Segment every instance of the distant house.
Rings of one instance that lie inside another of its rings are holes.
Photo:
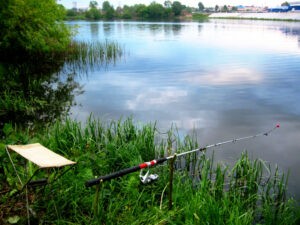
[[[238,12],[263,12],[265,11],[265,7],[255,6],[247,6],[240,5],[236,6]]]
[[[300,12],[300,2],[288,2],[289,4],[289,6],[281,6],[270,8],[267,10],[270,12]]]
[[[276,7],[270,8],[269,7],[268,12],[286,12],[290,11],[290,10],[289,6],[280,6]]]
[[[300,13],[300,2],[289,2],[290,7],[289,5],[290,11],[299,11]]]

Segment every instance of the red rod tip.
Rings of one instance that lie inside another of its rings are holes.
[[[278,124],[280,123],[276,124],[276,128],[280,128],[280,124]]]

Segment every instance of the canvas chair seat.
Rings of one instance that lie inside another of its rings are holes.
[[[38,143],[34,143],[36,144],[20,145],[8,145],[7,148],[14,151],[28,160],[32,162],[41,168],[49,168],[62,167],[64,166],[76,164],[76,162],[71,161],[56,153],[55,153],[42,145]]]
[[[35,144],[19,145],[6,145],[7,155],[8,153],[10,160],[11,158],[10,154],[8,150],[14,151],[15,152],[24,158],[38,166],[38,168],[33,174],[27,181],[23,183],[20,178],[19,179],[22,185],[22,189],[28,184],[32,183],[33,184],[39,184],[43,185],[48,183],[48,179],[43,179],[35,181],[31,181],[33,177],[34,177],[39,169],[44,169],[61,168],[67,166],[71,166],[76,164],[76,162],[69,160],[45,147],[39,143],[33,143]],[[62,173],[55,177],[54,181],[55,180],[67,171],[62,172]],[[10,161],[13,165],[18,177],[19,177],[19,176],[12,160]]]

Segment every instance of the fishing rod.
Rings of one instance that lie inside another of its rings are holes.
[[[240,138],[232,139],[225,141],[209,145],[199,148],[184,152],[168,156],[163,158],[155,159],[151,161],[147,162],[144,162],[136,166],[135,166],[118,171],[115,172],[107,175],[101,176],[95,179],[92,179],[86,182],[84,186],[89,187],[99,184],[99,183],[123,176],[127,174],[135,172],[147,168],[152,167],[156,165],[161,164],[168,160],[172,159],[175,157],[180,157],[189,154],[197,152],[202,152],[208,149],[209,148],[217,147],[223,145],[231,143],[235,143],[243,140],[252,139],[261,136],[267,136],[276,129],[280,127],[280,125],[276,123],[276,126],[266,132],[262,133],[254,134],[256,135],[242,137]],[[149,174],[148,176],[149,170],[144,177],[140,174],[143,183],[146,183],[150,181],[148,180],[153,180],[157,179],[157,175],[149,175],[153,177],[148,178]]]

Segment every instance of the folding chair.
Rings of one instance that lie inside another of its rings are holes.
[[[55,153],[42,145],[38,143],[22,145],[6,145],[6,151],[13,166],[15,172],[22,187],[21,190],[28,186],[32,186],[45,185],[49,183],[50,179],[49,180],[50,175],[48,173],[48,178],[33,181],[32,180],[41,169],[46,169],[61,168],[66,166],[70,166],[70,168],[59,173],[59,172],[56,173],[52,181],[53,182],[73,167],[72,166],[76,164],[76,162],[71,161],[56,153]],[[11,157],[9,150],[13,151],[17,153],[26,159],[38,166],[38,169],[36,169],[27,181],[23,182],[18,173],[15,165]]]
[[[76,162],[71,161],[56,153],[52,151],[38,143],[33,144],[21,145],[6,145],[6,151],[19,181],[21,185],[20,192],[22,192],[25,188],[27,214],[28,224],[30,224],[30,209],[32,210],[29,205],[28,190],[28,186],[32,187],[39,186],[44,186],[56,180],[65,173],[72,168],[72,166],[76,164]],[[28,175],[28,171],[29,163],[26,163],[26,167],[25,171],[27,180],[24,183],[21,179],[14,163],[10,154],[9,150],[13,151],[17,153],[26,159],[35,164],[38,168],[34,171],[30,177]],[[38,180],[33,181],[32,179],[36,176],[41,169],[46,169],[49,173],[49,169],[62,168],[66,166],[71,166],[67,169],[63,170],[57,170],[53,172],[55,176],[50,180],[50,175],[48,172],[48,178],[45,178]]]

